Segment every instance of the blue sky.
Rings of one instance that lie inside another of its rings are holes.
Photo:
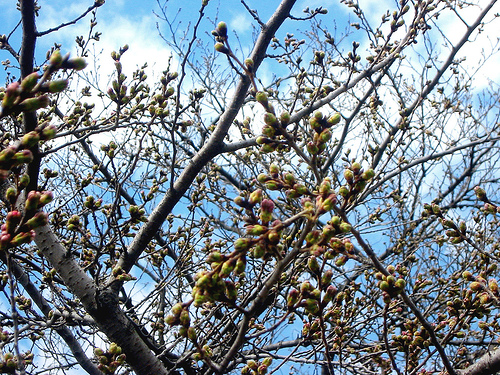
[[[126,43],[130,45],[130,51],[123,63],[126,70],[131,70],[147,61],[152,71],[159,72],[165,68],[165,63],[172,52],[159,35],[158,26],[165,36],[169,35],[168,25],[154,14],[161,14],[161,7],[165,8],[167,17],[178,26],[177,33],[179,34],[195,21],[198,16],[201,0],[107,0],[104,6],[99,8],[97,16],[98,24],[96,30],[102,33],[101,41],[95,45],[94,49],[97,56],[101,53],[105,60],[96,61],[97,65],[101,64],[103,78],[113,70],[109,54]],[[205,17],[200,27],[200,34],[206,42],[212,42],[210,32],[217,21],[223,20],[227,22],[231,33],[236,32],[243,48],[242,54],[248,53],[252,44],[252,29],[256,24],[240,2],[236,0],[210,0]],[[93,0],[72,1],[62,0],[38,0],[41,8],[37,22],[39,32],[74,19],[93,4]],[[327,15],[321,16],[322,22],[332,30],[336,27],[340,32],[355,18],[346,6],[335,0],[299,0],[293,11],[294,16],[301,16],[303,8],[307,6],[311,8],[322,6],[330,10]],[[75,36],[88,34],[90,15],[76,24],[38,39],[37,49],[38,63],[42,63],[47,50],[56,43],[61,43],[63,52],[75,51]],[[491,49],[499,35],[497,25],[486,25],[485,32],[490,34],[490,39],[483,38],[484,43],[470,43],[463,55],[468,57],[471,67],[477,66],[477,60],[483,50]],[[16,2],[12,0],[0,0],[0,34],[9,35],[19,21],[19,13],[16,9]],[[380,21],[381,15],[388,9],[394,9],[395,1],[360,0],[359,3],[376,27]],[[252,9],[256,9],[262,20],[266,21],[280,2],[277,0],[247,0],[248,4]],[[465,26],[452,14],[447,17],[441,17],[440,22],[451,41],[460,35]],[[500,81],[500,72],[497,68],[500,61],[498,57],[489,63],[492,68],[486,70],[481,86],[486,85],[488,80]],[[307,28],[307,23],[288,22],[283,31],[297,33],[298,27]],[[11,36],[10,41],[15,50],[19,49],[21,31],[19,27]],[[469,10],[461,15],[468,20],[475,18],[475,12]],[[0,50],[0,60],[12,59],[8,52]],[[5,82],[5,70],[0,69],[0,85]],[[364,34],[360,32],[354,36],[363,44]],[[479,8],[488,0],[479,0]],[[266,74],[264,65],[260,74]],[[233,38],[233,49],[237,41]],[[12,73],[17,76],[15,68]]]

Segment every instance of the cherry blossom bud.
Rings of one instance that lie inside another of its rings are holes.
[[[223,43],[219,42],[214,45],[214,48],[217,52],[225,54],[229,54],[230,51],[229,50]]]
[[[68,80],[64,79],[58,79],[60,80],[55,80],[50,82],[48,86],[48,89],[50,93],[59,93],[66,89],[68,85]]]
[[[37,82],[40,77],[38,73],[37,72],[33,72],[27,76],[23,79],[20,86],[21,86],[22,91],[29,93],[35,86]]]
[[[266,109],[268,105],[268,97],[267,93],[260,91],[256,93],[255,97],[256,101],[263,105]]]

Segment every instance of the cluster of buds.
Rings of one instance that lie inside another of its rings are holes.
[[[263,106],[266,111],[264,115],[264,122],[265,124],[262,129],[262,136],[259,136],[255,141],[261,146],[260,151],[264,153],[269,153],[286,148],[286,141],[282,140],[283,133],[290,122],[291,118],[290,113],[286,111],[282,112],[278,119],[273,106],[269,101],[268,93],[260,91],[255,94],[255,99]]]
[[[194,342],[196,341],[196,332],[194,327],[190,326],[191,320],[189,311],[189,307],[190,303],[177,303],[171,308],[171,313],[165,318],[165,322],[170,326],[180,326],[179,331],[179,336],[187,338]]]
[[[167,86],[170,81],[174,79],[179,75],[176,71],[172,73],[167,73],[162,82],[166,82],[162,86],[162,93],[154,96],[148,108],[149,113],[153,116],[157,116],[161,118],[164,118],[170,114],[168,107],[168,99],[174,95],[175,89],[171,86]],[[189,124],[184,121],[178,124],[181,128],[188,127]]]
[[[113,268],[112,273],[115,278],[119,281],[124,282],[134,280],[136,280],[137,279],[133,276],[125,272],[121,267],[117,266]]]
[[[299,308],[304,308],[305,312],[314,316],[319,316],[327,305],[334,299],[338,292],[336,287],[330,283],[334,274],[331,270],[327,270],[320,275],[315,275],[319,278],[318,287],[314,287],[312,283],[308,280],[301,282],[299,289],[292,288],[287,295],[287,306],[289,310],[293,311]]]
[[[266,357],[261,361],[257,361],[252,359],[247,361],[246,365],[241,369],[241,374],[244,375],[262,375],[267,374],[268,370],[272,363],[272,357]]]
[[[145,210],[135,205],[131,205],[128,210],[130,215],[130,219],[133,224],[137,224],[141,222],[147,222],[147,218],[145,215]]]
[[[127,95],[127,86],[124,84],[127,77],[125,75],[122,70],[122,65],[120,61],[121,56],[128,50],[129,46],[125,45],[126,46],[121,47],[118,53],[116,51],[112,51],[111,56],[114,61],[117,75],[117,79],[112,81],[112,87],[109,87],[107,92],[111,100],[119,104],[126,104],[130,99]]]
[[[474,189],[477,199],[483,202],[484,202],[484,206],[482,207],[482,211],[487,214],[491,214],[496,215],[494,214],[500,213],[500,206],[497,205],[491,202],[488,198],[485,190],[479,186],[476,186]]]
[[[31,308],[32,304],[32,300],[23,296],[16,296],[15,299],[17,305],[19,309],[23,311],[28,310]]]
[[[40,141],[46,141],[51,139],[55,136],[56,130],[55,126],[46,124],[44,124],[39,126],[34,130],[24,135],[19,142],[8,146],[1,151],[0,152],[0,180],[4,180],[7,179],[9,175],[9,171],[24,164],[30,163],[33,159],[33,155],[30,149],[36,145]]]
[[[0,98],[2,105],[0,118],[12,114],[18,114],[22,112],[32,112],[49,105],[49,98],[47,94],[63,92],[68,85],[68,81],[64,79],[50,80],[50,76],[55,72],[62,69],[82,70],[86,65],[84,58],[69,59],[69,55],[61,56],[60,51],[56,50],[49,59],[49,63],[42,77],[38,72],[31,73],[20,82],[14,82],[8,85],[6,89],[0,93]]]
[[[327,143],[332,137],[331,127],[339,123],[341,119],[341,115],[337,113],[328,118],[324,117],[323,113],[317,110],[309,120],[309,124],[313,132],[313,140],[307,143],[307,151],[312,155],[318,155],[322,153],[326,148]]]
[[[106,154],[110,159],[114,157],[118,146],[115,141],[112,141],[108,144],[104,144],[100,146],[101,151],[105,152]]]
[[[228,33],[227,24],[223,21],[219,22],[215,30],[212,31],[212,35],[215,37],[216,43],[214,47],[216,51],[224,54],[228,54],[230,53],[230,49],[224,45],[227,43],[228,37]]]
[[[339,189],[339,195],[343,197],[345,202],[353,199],[358,194],[363,191],[368,181],[372,179],[375,175],[374,170],[370,168],[365,171],[362,168],[361,164],[358,162],[354,162],[344,170],[344,177],[348,185],[341,186]]]
[[[387,271],[389,275],[386,275],[381,272],[377,272],[375,276],[378,280],[377,286],[381,289],[383,293],[382,295],[385,303],[390,303],[391,299],[395,297],[404,291],[406,284],[405,280],[401,277],[396,277],[396,270],[394,266],[391,265],[387,267]]]
[[[92,196],[87,196],[85,201],[84,203],[84,207],[94,212],[100,209],[102,205],[102,199],[94,200],[96,199]]]
[[[18,369],[18,359],[12,352],[8,352],[0,355],[0,372],[5,373],[17,373],[15,369]],[[21,354],[21,359],[25,365],[32,364],[34,356],[30,350],[25,353]]]
[[[336,260],[337,266],[343,266],[349,257],[354,257],[355,251],[354,246],[348,238],[341,238],[337,237],[347,234],[351,231],[351,225],[337,216],[333,216],[321,230],[316,229],[309,232],[305,237],[306,245],[310,255],[317,257],[323,256],[327,259],[333,259],[339,255],[342,256]]]
[[[224,262],[212,262],[212,266],[216,269],[199,271],[195,276],[196,284],[192,291],[192,295],[194,300],[194,305],[198,307],[205,303],[211,303],[215,301],[224,302],[233,304],[237,296],[237,285],[231,280],[226,278],[233,272],[239,272],[236,268],[236,264],[239,261],[232,258]],[[246,263],[243,257],[239,257],[240,262],[239,269],[243,269]]]
[[[124,364],[126,359],[126,355],[122,353],[122,349],[116,343],[111,343],[107,351],[105,351],[100,348],[95,348],[94,353],[97,359],[98,363],[98,369],[104,373],[104,374],[111,375],[115,374],[117,369]]]
[[[310,193],[306,186],[298,182],[292,172],[285,172],[281,174],[279,173],[279,169],[277,165],[271,164],[269,174],[262,173],[257,176],[257,181],[260,183],[265,185],[267,189],[272,190],[284,190],[287,197],[290,199],[298,198],[304,195],[310,195]]]
[[[82,228],[82,224],[78,215],[73,215],[68,219],[67,224],[67,229],[71,231],[80,231]]]
[[[431,342],[430,341],[428,331],[421,327],[416,319],[409,319],[404,322],[402,330],[399,334],[395,334],[391,336],[392,344],[393,345],[400,350],[410,353],[418,353],[421,349],[429,346]]]
[[[332,210],[337,202],[337,196],[332,188],[331,179],[327,177],[321,183],[319,187],[317,192],[315,204],[316,208],[316,216],[320,217],[319,216],[327,212]]]
[[[33,230],[47,224],[48,220],[47,214],[38,210],[53,200],[53,196],[51,192],[45,192],[32,191],[28,193],[25,205],[24,215],[20,212],[16,210],[12,210],[7,214],[5,223],[1,226],[0,241],[0,250],[5,250],[9,248],[19,246],[23,244],[31,242],[34,238],[35,234]],[[6,195],[8,200],[15,203],[19,195],[15,187],[8,187]]]
[[[422,217],[426,217],[435,216],[439,219],[441,223],[446,230],[445,234],[448,238],[449,242],[453,244],[458,244],[466,240],[467,228],[465,221],[460,221],[458,225],[453,221],[445,218],[443,213],[440,207],[435,203],[430,204],[424,204],[424,210],[422,213]]]

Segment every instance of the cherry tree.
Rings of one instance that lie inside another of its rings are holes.
[[[81,16],[44,31],[37,30],[36,19],[44,11],[35,0],[19,0],[18,7],[22,29],[22,44],[16,47],[8,31],[1,37],[0,47],[19,67],[19,74],[2,90],[0,172],[2,200],[0,246],[2,299],[0,372],[21,374],[70,373],[73,366],[92,374],[258,374],[275,373],[430,374],[490,374],[500,370],[498,261],[500,249],[498,231],[499,95],[496,83],[480,89],[474,85],[498,44],[483,50],[473,71],[463,53],[473,45],[487,45],[487,28],[497,24],[495,2],[453,3],[436,0],[391,3],[375,18],[367,6],[352,0],[341,1],[351,20],[344,30],[335,25],[346,20],[323,7],[300,9],[294,0],[282,0],[267,20],[243,0],[237,5],[252,18],[254,44],[244,47],[215,1],[202,0],[182,34],[164,5],[157,10],[159,31],[174,55],[154,82],[142,67],[130,73],[122,65],[129,55],[127,44],[101,62],[115,67],[107,88],[85,69],[91,45],[100,39],[98,11],[109,4],[96,0]],[[73,46],[55,45],[37,65],[36,41],[70,25],[90,18],[89,36],[75,38],[79,56],[63,54]],[[461,25],[449,31],[449,22]]]

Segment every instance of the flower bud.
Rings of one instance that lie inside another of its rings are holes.
[[[252,72],[254,67],[254,61],[250,58],[248,58],[244,60],[245,67],[246,67],[249,72]]]
[[[480,201],[486,202],[487,200],[487,196],[485,190],[480,187],[481,186],[476,186],[474,189],[476,196]]]
[[[12,186],[6,189],[5,198],[13,205],[16,203],[18,195],[18,192],[16,188]]]
[[[7,214],[6,218],[5,227],[5,232],[9,233],[13,233],[18,224],[21,222],[22,216],[20,212],[16,210],[15,211],[11,211]]]
[[[60,52],[60,50],[55,50],[52,54],[49,60],[49,63],[55,68],[59,68],[63,60],[63,58]]]
[[[287,304],[288,308],[291,308],[295,306],[299,300],[299,298],[300,294],[298,290],[294,289],[291,289],[287,297]]]
[[[223,43],[219,42],[214,45],[214,48],[217,52],[225,54],[229,54],[230,51],[229,50]]]
[[[47,95],[43,95],[32,98],[29,98],[20,103],[19,106],[20,111],[29,112],[35,111],[41,108],[47,107],[49,105],[50,101]]]
[[[252,205],[254,205],[261,202],[263,198],[263,193],[261,189],[257,189],[250,194],[248,202]]]
[[[70,59],[63,63],[62,66],[63,69],[72,69],[76,71],[80,71],[84,69],[87,65],[87,64],[84,58],[80,57],[75,57],[77,58]]]
[[[23,136],[21,140],[21,145],[26,148],[30,148],[36,145],[38,142],[40,138],[38,133],[35,131],[31,131]]]
[[[26,222],[26,226],[30,229],[35,229],[45,225],[48,223],[48,217],[46,213],[44,212],[37,212],[33,217]]]
[[[36,210],[38,207],[39,201],[41,196],[40,192],[34,191],[30,191],[28,194],[25,204],[25,209],[27,212]]]
[[[224,22],[219,22],[217,26],[216,31],[219,37],[226,38],[227,38],[227,24]]]
[[[238,251],[243,251],[241,252],[248,250],[252,244],[252,240],[249,238],[238,238],[234,243],[234,249]]]
[[[256,93],[255,97],[256,101],[263,105],[266,109],[268,105],[268,97],[267,93],[260,91]]]
[[[20,233],[14,237],[11,241],[11,245],[14,246],[19,246],[23,244],[28,243],[32,241],[35,235],[34,231],[30,231],[28,232],[24,232]]]
[[[38,73],[37,72],[33,72],[24,78],[21,83],[21,88],[25,93],[29,93],[36,85],[37,82],[40,77]]]
[[[327,123],[330,127],[331,126],[335,125],[339,123],[341,119],[341,117],[340,113],[336,113],[330,117],[327,121]]]
[[[66,89],[68,85],[68,80],[64,79],[58,79],[60,80],[55,80],[50,82],[48,86],[48,89],[50,93],[59,93]]]

